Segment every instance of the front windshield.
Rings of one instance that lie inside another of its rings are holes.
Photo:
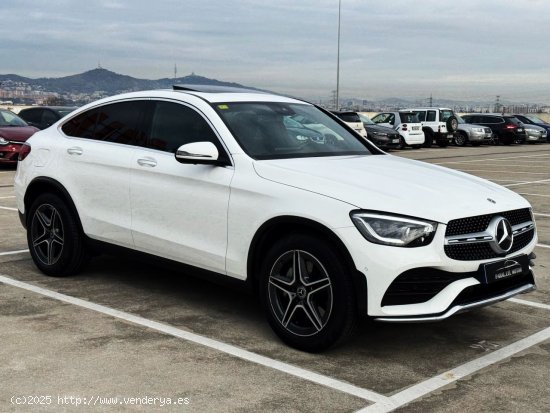
[[[0,110],[0,127],[21,127],[28,126],[27,123],[12,112],[7,110]]]
[[[361,120],[364,124],[375,125],[375,123],[367,116],[363,114],[359,113],[358,114],[358,115]]]
[[[354,155],[370,155],[368,143],[339,124],[329,116],[312,105],[292,103],[254,102],[230,102],[213,104],[214,108],[231,131],[233,135],[245,152],[255,159],[274,159],[308,157]]]

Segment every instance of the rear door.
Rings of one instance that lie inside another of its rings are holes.
[[[132,231],[136,247],[143,251],[220,273],[225,273],[225,258],[227,246],[227,216],[231,182],[234,172],[234,167],[179,163],[175,157],[175,152],[181,145],[194,142],[207,141],[215,143],[221,158],[230,163],[228,154],[212,125],[197,107],[174,101],[159,100],[152,101],[148,111],[149,136],[147,147],[136,150],[132,160],[131,196],[132,214]]]
[[[79,213],[86,234],[93,238],[124,246],[133,247],[131,231],[130,186],[130,172],[133,151],[136,147],[145,143],[146,136],[142,128],[143,122],[143,113],[147,100],[131,100],[104,105],[85,112],[71,119],[60,128],[66,136],[62,143],[62,155],[64,159],[64,168],[60,169],[60,180],[70,193]]]

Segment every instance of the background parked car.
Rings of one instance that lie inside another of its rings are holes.
[[[488,127],[466,123],[462,117],[455,115],[457,119],[458,123],[458,128],[454,135],[454,141],[455,145],[460,146],[464,146],[469,143],[473,146],[478,146],[484,143],[492,143],[492,130]]]
[[[543,128],[546,129],[547,133],[547,141],[550,142],[550,124],[546,122],[538,117],[534,115],[514,115],[515,117],[525,124],[532,124]]]
[[[337,116],[362,136],[367,138],[367,133],[363,124],[357,112],[347,111],[332,111],[333,114]]]
[[[516,118],[510,115],[488,114],[470,114],[461,116],[467,123],[480,125],[489,127],[492,130],[496,143],[501,143],[508,145],[518,142],[524,142],[526,139],[526,134],[522,123]]]
[[[523,126],[525,130],[526,134],[526,143],[542,143],[547,141],[547,136],[548,134],[546,129],[542,127],[538,126],[534,124],[525,124],[524,122]]]
[[[457,131],[458,123],[455,115],[451,108],[444,108],[430,107],[428,108],[420,108],[406,109],[416,113],[421,124],[425,137],[424,147],[431,147],[434,142],[441,147],[445,147],[454,140],[454,133]]]
[[[378,125],[373,122],[368,116],[364,114],[358,113],[359,117],[363,123],[364,126],[367,132],[367,138],[377,145],[378,147],[386,149],[395,148],[400,148],[400,138],[399,134],[394,129],[387,127]]]
[[[308,128],[295,120],[290,116],[285,116],[283,120],[285,126],[289,134],[294,138],[298,140],[305,141],[310,140],[317,143],[323,143],[325,139],[323,134],[313,129]]]
[[[55,123],[60,119],[75,110],[78,107],[66,106],[43,106],[39,107],[33,107],[21,110],[18,115],[28,123],[29,125],[34,126],[40,129],[44,129]]]
[[[16,164],[18,159],[20,150],[24,142],[35,133],[38,129],[32,126],[29,126],[25,121],[9,110],[0,109],[0,164]]]
[[[375,115],[372,119],[373,122],[381,126],[391,127],[399,133],[400,137],[400,147],[403,148],[408,145],[412,146],[415,149],[419,149],[424,144],[425,138],[420,121],[415,113],[411,111],[399,111],[395,112],[385,112]]]

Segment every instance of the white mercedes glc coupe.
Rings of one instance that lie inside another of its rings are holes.
[[[113,245],[185,264],[187,268],[248,281],[260,298],[268,320],[276,334],[289,345],[308,351],[320,351],[348,337],[360,315],[383,321],[413,322],[445,319],[455,313],[503,300],[536,287],[531,269],[537,237],[530,204],[519,195],[494,183],[452,170],[385,154],[327,111],[306,102],[276,95],[236,89],[176,87],[172,90],[139,92],[110,97],[87,105],[30,138],[21,153],[15,180],[18,210],[27,232],[30,251],[37,268],[49,276],[66,276],[80,271],[97,245]],[[288,118],[306,118],[323,127],[323,139],[307,137],[319,135],[284,120]]]

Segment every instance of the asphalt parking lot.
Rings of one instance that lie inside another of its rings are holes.
[[[81,275],[65,279],[47,278],[37,271],[28,255],[25,234],[18,220],[13,193],[13,169],[0,168],[0,411],[162,411],[249,412],[266,411],[289,412],[378,412],[394,410],[410,412],[515,411],[548,411],[550,367],[550,145],[523,145],[507,147],[456,148],[394,151],[393,154],[437,164],[487,178],[521,194],[532,203],[539,234],[535,272],[538,287],[537,291],[437,323],[423,324],[386,324],[363,321],[358,335],[346,345],[322,354],[306,354],[287,347],[274,336],[254,298],[243,289],[188,277],[183,274],[128,257],[100,256]]]

